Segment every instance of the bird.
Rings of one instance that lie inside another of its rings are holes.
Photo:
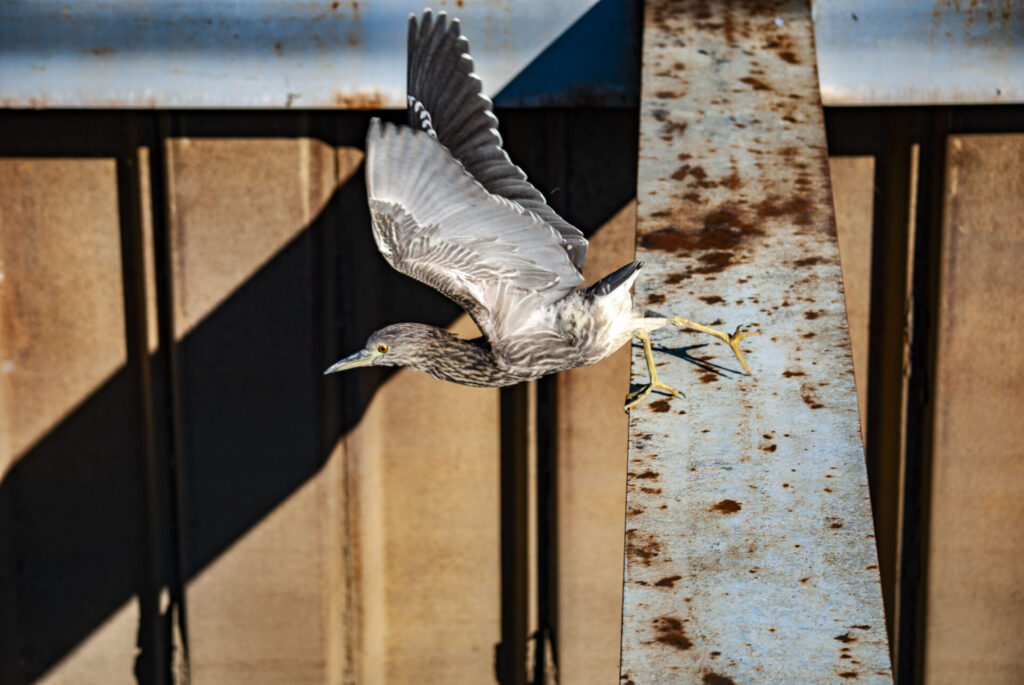
[[[668,325],[700,331],[726,341],[747,374],[751,372],[738,343],[757,332],[738,327],[732,335],[678,316],[648,317],[634,309],[631,289],[644,264],[634,260],[585,288],[582,273],[589,245],[582,232],[557,214],[505,151],[491,100],[485,95],[458,20],[429,10],[409,18],[407,87],[408,127],[371,119],[366,137],[365,174],[373,237],[380,252],[393,269],[429,285],[463,307],[484,335],[468,341],[443,329],[419,323],[397,323],[372,332],[363,348],[330,366],[324,375],[366,366],[408,366],[439,379],[476,387],[505,387],[569,369],[597,363],[636,337],[642,342],[650,381],[626,396],[624,408],[627,412],[657,389],[679,398],[682,394],[658,378],[649,332]]]

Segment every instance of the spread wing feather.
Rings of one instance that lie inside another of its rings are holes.
[[[371,120],[367,140],[366,179],[375,240],[381,253],[394,268],[435,288],[467,310],[496,347],[514,319],[519,320],[523,311],[559,300],[584,280],[561,245],[560,233],[533,213],[512,201],[486,191],[441,144],[426,132]]]
[[[525,173],[512,162],[504,150],[490,99],[483,94],[481,80],[475,73],[468,42],[461,34],[458,19],[450,19],[443,11],[435,17],[429,9],[419,18],[410,16],[408,39],[408,79],[407,86],[410,124],[436,137],[480,184],[490,192],[510,200],[531,211],[557,231],[562,246],[578,270],[582,270],[586,258],[588,243],[581,232],[558,215],[547,203],[543,195],[528,181]]]

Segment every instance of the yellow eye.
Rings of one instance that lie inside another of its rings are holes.
[[[384,344],[381,344],[377,346],[377,351],[382,354],[386,353],[390,350],[389,349],[388,345]]]

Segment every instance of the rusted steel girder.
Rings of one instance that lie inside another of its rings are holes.
[[[738,324],[757,324],[763,334],[743,341],[754,376],[744,376],[727,347],[709,336],[666,328],[652,335],[661,380],[685,390],[685,399],[659,398],[633,409],[630,430],[621,676],[628,683],[702,682],[707,683],[892,682],[838,253],[809,4],[805,2],[676,2],[651,0],[645,11],[638,194],[638,258],[648,263],[637,286],[637,302],[658,313],[683,316],[730,330]],[[643,356],[638,348],[633,353],[633,382],[646,379]]]

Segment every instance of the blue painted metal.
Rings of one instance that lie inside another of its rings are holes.
[[[252,0],[245,2],[218,0],[8,0],[0,4],[0,105],[8,107],[107,107],[158,108],[197,107],[401,108],[405,106],[406,21],[410,12],[420,13],[426,0],[316,1]],[[510,3],[498,0],[475,0],[434,6],[460,17],[488,93],[497,93],[593,6],[596,0]],[[587,82],[580,74],[560,69],[556,79],[540,72],[540,83],[519,82],[503,105],[545,99],[555,103],[570,104],[559,96],[568,81]],[[628,27],[608,28],[609,43],[600,60],[589,57],[579,68],[597,67],[594,91],[600,105],[601,82],[621,76],[613,63],[619,51],[612,38],[628,35]],[[624,16],[629,0],[607,0],[612,15]],[[622,99],[620,87],[609,87],[618,101]]]
[[[822,97],[826,105],[968,104],[1024,102],[1024,3],[1007,0],[974,0],[968,3],[945,0],[815,0],[813,10]]]
[[[0,107],[265,108],[404,108],[405,22],[408,13],[421,11],[427,0],[229,0],[7,0],[0,4]],[[822,93],[826,104],[1024,102],[1024,5],[997,0],[960,3],[942,0],[814,0],[814,15]],[[486,88],[500,106],[634,106],[639,94],[639,0],[522,0],[444,0],[434,7],[460,17]]]

